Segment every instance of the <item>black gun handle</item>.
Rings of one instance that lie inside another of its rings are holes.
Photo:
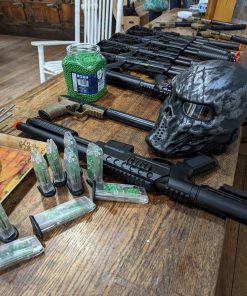
[[[247,225],[247,203],[245,199],[241,199],[237,196],[233,194],[229,194],[220,190],[217,190],[204,185],[198,186],[192,183],[177,179],[170,178],[166,184],[161,184],[162,181],[156,184],[156,188],[162,191],[168,196],[179,202],[186,203],[190,204],[205,210],[218,216],[225,218],[230,218],[240,222]]]
[[[155,124],[154,122],[140,117],[130,115],[130,114],[122,112],[108,108],[105,114],[107,118],[112,119],[116,121],[121,122],[125,124],[139,128],[147,131],[151,131]]]
[[[232,38],[232,40],[243,44],[247,44],[247,38],[246,37],[233,35]]]

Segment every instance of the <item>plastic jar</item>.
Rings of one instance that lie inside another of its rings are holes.
[[[105,70],[106,60],[100,53],[99,46],[95,45],[79,43],[80,44],[73,44],[67,47],[67,56],[64,58],[62,63],[64,74],[67,90],[67,94],[70,96],[85,100],[91,102],[97,101],[106,91],[106,85]]]

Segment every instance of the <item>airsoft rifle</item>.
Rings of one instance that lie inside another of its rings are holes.
[[[111,140],[106,143],[100,141],[95,143],[103,148],[104,154],[103,159],[105,171],[115,176],[118,176],[129,183],[144,187],[148,190],[159,190],[176,201],[192,205],[210,212],[224,218],[229,217],[247,225],[247,194],[227,185],[223,186],[216,190],[205,185],[196,185],[191,180],[192,177],[200,173],[204,172],[217,166],[217,162],[215,159],[205,155],[200,155],[184,161],[173,164],[162,159],[158,159],[146,158],[133,153],[135,148],[131,145]],[[79,137],[77,132],[38,118],[27,119],[27,123],[17,122],[15,127],[30,136],[42,140],[52,139],[60,149],[64,149],[64,143],[63,136],[66,131],[71,131],[76,141],[80,158],[85,157],[87,148],[90,141]]]
[[[83,118],[89,116],[100,119],[110,119],[119,122],[145,130],[150,131],[154,127],[155,122],[139,117],[117,110],[86,102],[77,99],[72,97],[66,96],[59,96],[59,102],[46,105],[46,106],[39,110],[39,116],[44,119],[51,121],[61,116],[68,114],[75,116],[79,118]]]
[[[179,51],[175,52],[167,51],[157,48],[152,48],[139,45],[140,46],[134,45],[130,45],[109,40],[104,40],[98,43],[102,52],[117,54],[139,58],[140,60],[160,62],[165,63],[169,63],[177,65],[186,66],[191,66],[194,60],[179,56]]]
[[[246,37],[223,33],[219,32],[220,31],[242,30],[246,29],[246,24],[242,24],[220,25],[205,25],[201,23],[191,23],[187,21],[182,21],[184,22],[166,23],[159,22],[159,28],[165,28],[186,27],[190,27],[196,30],[197,30],[197,35],[206,38],[212,38],[224,40],[228,41],[232,41],[244,44],[247,44],[247,39]]]
[[[225,42],[212,40],[199,36],[193,37],[195,36],[181,35],[179,33],[171,32],[166,32],[160,31],[160,28],[152,29],[139,26],[134,26],[125,32],[129,35],[137,36],[140,37],[154,41],[165,42],[169,39],[169,40],[173,40],[179,43],[184,42],[192,42],[196,44],[206,44],[223,48],[234,50],[239,50],[239,44],[234,42]]]
[[[240,25],[238,24],[237,24],[229,22],[220,21],[216,20],[212,20],[198,17],[192,16],[186,19],[186,21],[193,23],[191,22],[195,22],[200,23],[208,25],[218,25],[229,26],[234,27],[236,25]],[[246,28],[246,24],[241,24],[241,29],[245,29]]]
[[[120,67],[124,70],[130,70],[146,74],[152,76],[159,74],[163,75],[167,75],[171,77],[176,75],[182,72],[185,68],[174,66],[170,63],[166,62],[157,62],[149,60],[148,61],[144,60],[139,56],[135,57],[136,56],[126,55],[119,55],[111,53],[101,52],[101,53],[106,59],[108,64],[110,65],[107,65],[107,69],[112,69],[116,68],[116,66]],[[112,66],[109,64],[114,64]]]
[[[168,95],[170,91],[169,86],[165,81],[166,78],[172,77],[180,73],[192,65],[200,60],[216,59],[221,60],[229,60],[235,62],[241,59],[238,52],[233,53],[228,49],[217,46],[222,42],[210,42],[206,39],[201,37],[181,36],[174,33],[167,33],[136,26],[128,30],[128,32],[135,35],[117,33],[112,36],[110,40],[104,40],[98,43],[101,49],[101,52],[107,60],[106,73],[107,81],[112,84],[116,84],[142,93],[146,93],[163,101]],[[146,74],[154,79],[154,84],[132,75],[128,71],[134,71]],[[229,46],[235,45],[230,42],[223,45]],[[158,40],[153,40],[152,37],[158,37]],[[142,36],[137,36],[138,33]]]
[[[189,27],[191,23],[191,27],[199,31],[211,30],[215,31],[228,30],[245,30],[246,28],[246,24],[238,24],[220,21],[215,20],[211,20],[202,18],[194,17],[190,17],[186,19],[186,22],[181,22],[184,23],[189,23],[188,25]],[[178,21],[178,25],[179,27],[179,23]]]
[[[150,55],[154,55],[159,57],[168,59],[173,57],[178,59],[177,64],[189,66],[191,65],[191,61],[196,59],[205,60],[211,59],[226,60],[235,61],[235,54],[228,50],[211,45],[205,44],[195,43],[194,41],[186,40],[188,41],[183,40],[179,42],[177,41],[168,41],[170,40],[156,41],[148,40],[148,38],[139,37],[126,34],[116,33],[110,39],[110,41],[105,41],[98,43],[102,51],[112,51],[112,50],[123,52],[124,51],[141,51],[142,54]],[[181,64],[180,60],[185,58],[183,56],[188,56],[186,60],[188,62]]]
[[[211,30],[205,30],[207,31],[202,31],[198,32],[198,35],[201,36],[208,38],[223,39],[221,40],[233,41],[238,42],[243,44],[247,44],[247,39],[246,37],[229,34],[219,32]]]
[[[185,27],[190,27],[199,31],[203,31],[208,29],[210,30],[214,30],[218,31],[223,30],[242,30],[246,29],[246,25],[244,24],[233,24],[229,25],[225,24],[217,25],[212,24],[206,25],[202,23],[186,21],[182,21],[180,22],[170,22],[172,23],[159,22],[160,28],[166,28]]]
[[[210,45],[203,43],[196,42],[195,40],[185,40],[183,39],[179,41],[163,40],[163,42],[157,41],[148,40],[148,38],[139,37],[127,34],[117,33],[110,38],[110,40],[123,44],[121,45],[129,45],[131,50],[135,50],[139,48],[143,48],[147,49],[152,52],[156,52],[161,54],[162,52],[166,53],[173,52],[179,55],[185,55],[192,56],[193,60],[195,58],[203,60],[210,59],[222,59],[231,60],[230,56],[236,56],[228,50],[215,46],[211,44]],[[200,54],[204,52],[204,55]]]

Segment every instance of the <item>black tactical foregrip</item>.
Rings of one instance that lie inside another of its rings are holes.
[[[167,74],[173,75],[177,75],[184,71],[185,69],[180,68],[175,66],[173,66],[169,68],[167,72]]]
[[[191,66],[193,62],[192,63],[192,59],[191,61],[187,61],[180,58],[179,58],[175,60],[175,64],[183,66]]]
[[[158,91],[153,83],[147,82],[137,77],[134,77],[130,75],[119,72],[116,72],[108,70],[106,73],[107,81],[110,83],[115,84],[119,86],[124,87],[128,86],[128,88],[133,90],[136,91],[147,94],[152,95],[152,96],[162,100],[163,101],[167,96],[167,92],[162,93],[162,91]]]
[[[128,125],[136,127],[140,129],[146,130],[149,131],[153,128],[155,123],[154,122],[140,117],[134,116],[133,116],[130,114],[122,112],[108,108],[105,115],[107,118],[112,119],[116,121],[121,122]]]
[[[246,28],[246,24],[234,24],[230,25],[214,25],[210,26],[210,30],[214,30],[218,31],[223,30],[245,30]]]
[[[227,55],[229,52],[230,51],[222,48],[218,48],[212,45],[209,45],[205,44],[199,48],[201,49],[199,50],[203,51],[216,53],[224,55]]]
[[[211,52],[208,52],[198,51],[196,55],[199,58],[204,60],[209,59],[224,60],[229,61],[231,60],[231,56],[225,55],[216,54]]]
[[[64,133],[68,131],[74,136],[78,136],[78,134],[77,132],[73,130],[68,128],[64,128],[63,126],[55,124],[56,123],[51,123],[41,118],[30,118],[27,120],[27,124],[46,130],[59,135],[64,136]]]
[[[222,48],[225,48],[231,50],[239,50],[240,44],[238,43],[223,41],[219,41],[209,40],[209,42],[208,43],[213,45],[218,46]],[[239,41],[235,40],[231,39],[234,41],[238,42]]]
[[[213,20],[211,20],[211,24],[214,25],[228,25],[226,26],[235,25],[233,23],[221,21]]]
[[[233,41],[238,42],[243,44],[247,44],[247,38],[246,37],[233,35],[232,38]]]
[[[142,36],[146,38],[147,39],[153,40],[154,42],[157,41],[162,42],[158,40],[161,36],[165,36],[170,34],[167,32],[160,32],[156,30],[148,29],[150,28],[145,28],[138,26],[134,26],[127,31],[127,33],[136,36]],[[209,40],[206,38],[201,37],[196,37],[195,40],[203,41],[205,42],[209,42],[209,43],[220,47],[227,48],[234,50],[238,50],[239,49],[239,45],[229,42],[223,42],[219,41]],[[182,35],[177,34],[172,36],[177,37],[176,39],[180,38],[181,36]],[[182,36],[183,38],[188,38],[188,36]],[[158,35],[155,34],[157,33]]]
[[[191,27],[191,23],[187,21],[182,21],[184,22],[175,22],[175,27]]]

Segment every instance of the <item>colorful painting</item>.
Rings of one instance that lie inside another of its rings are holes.
[[[44,155],[46,151],[46,147],[45,143],[41,142],[17,137],[3,134],[0,134],[0,202],[2,202],[9,194],[23,179],[30,171],[32,169],[31,156],[30,150],[33,146],[40,151]]]
[[[11,191],[19,182],[22,178],[32,167],[31,160],[31,156],[30,152],[28,152],[11,148],[0,146],[0,200]]]

